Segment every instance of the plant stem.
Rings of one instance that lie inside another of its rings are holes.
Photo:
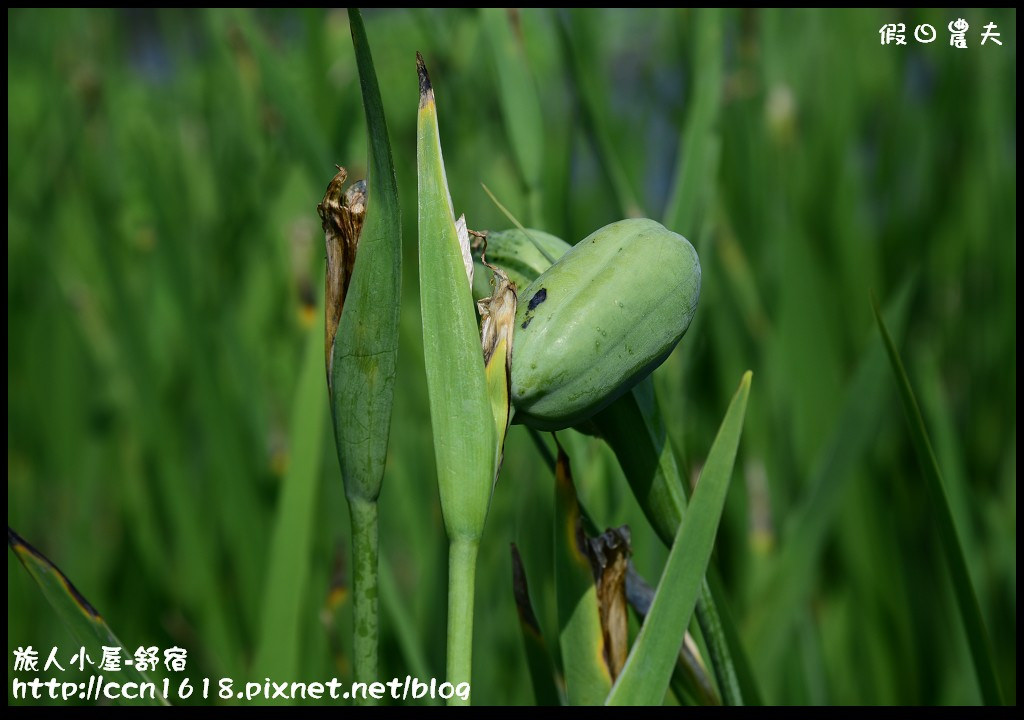
[[[353,589],[354,631],[353,668],[355,681],[369,684],[378,681],[378,503],[350,496],[349,501],[353,542]],[[358,704],[374,704],[372,699],[362,699],[357,693],[354,700]]]
[[[449,560],[448,614],[447,647],[447,681],[457,687],[461,683],[470,683],[471,679],[475,569],[479,546],[479,540],[453,539],[450,545]],[[469,704],[469,700],[463,700],[456,694],[447,703],[452,705]]]
[[[721,620],[707,578],[705,578],[701,583],[695,611],[698,623],[707,646],[712,667],[716,677],[724,704],[730,706],[746,705]]]

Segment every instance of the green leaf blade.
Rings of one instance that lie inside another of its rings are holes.
[[[1003,698],[996,674],[991,645],[963,551],[959,536],[949,504],[934,451],[915,395],[894,342],[887,328],[877,302],[872,298],[874,315],[897,382],[901,403],[910,429],[911,437],[924,477],[928,496],[944,556],[951,576],[954,594],[970,651],[982,700],[987,705],[1003,705]]]
[[[605,657],[597,591],[590,563],[581,546],[583,540],[582,517],[570,469],[568,457],[559,443],[556,465],[556,511],[554,517],[555,581],[559,628],[559,641],[565,678],[566,695],[570,705],[600,705],[612,687],[612,679]]]
[[[37,583],[44,596],[75,638],[86,650],[87,656],[99,663],[103,647],[119,647],[122,651],[122,659],[133,656],[111,630],[98,612],[75,587],[63,572],[45,556],[9,527],[8,532],[9,546],[29,574]],[[133,665],[122,664],[119,671],[103,670],[103,678],[118,682],[150,683],[154,682]],[[166,700],[157,692],[156,697],[151,699],[140,693],[137,704],[144,705],[167,705]]]
[[[536,706],[560,706],[559,694],[555,683],[555,669],[530,599],[526,572],[518,549],[513,542],[511,546],[513,588],[528,671],[530,675]]]
[[[314,521],[322,455],[321,451],[326,421],[323,403],[323,344],[319,328],[313,327],[309,332],[292,412],[289,436],[290,461],[283,481],[282,494],[271,537],[268,565],[264,587],[260,631],[253,668],[255,676],[279,677],[290,680],[298,677],[302,620],[301,615],[309,580]]]
[[[441,151],[433,91],[421,58],[419,62],[421,95],[417,126],[419,268],[424,357],[442,511],[450,539],[478,539],[482,532],[494,477],[495,431],[471,289],[464,266]]]
[[[513,31],[508,13],[513,11],[500,8],[480,8],[482,24],[493,59],[504,123],[514,157],[524,184],[531,199],[529,220],[535,223],[539,220],[537,203],[539,199],[544,147],[543,119],[536,89],[528,68],[523,45]]]
[[[686,491],[658,403],[652,379],[650,376],[593,418],[594,422],[613,451],[644,514],[666,547],[671,547],[687,506]],[[723,593],[712,591],[713,568],[709,568],[708,576],[702,583],[696,609],[698,621],[708,649],[711,663],[725,703],[731,705],[760,704],[760,695],[737,631],[730,618]]]
[[[808,480],[808,490],[801,504],[790,511],[789,527],[769,573],[755,585],[751,611],[745,621],[744,634],[757,651],[760,676],[779,663],[795,629],[800,611],[809,601],[819,569],[820,557],[828,535],[837,521],[846,489],[855,475],[854,471],[874,442],[885,410],[883,384],[886,368],[882,350],[870,343],[860,355],[827,438],[817,453]],[[886,313],[892,326],[902,333],[907,323],[913,278],[903,282],[889,303]]]
[[[710,560],[731,477],[744,419],[751,380],[748,370],[731,402],[704,466],[690,505],[681,523],[649,613],[630,653],[624,668],[607,698],[607,703],[613,705],[657,704],[661,702],[668,688],[677,657]]]
[[[349,14],[369,137],[369,169],[366,212],[353,271],[338,329],[332,374],[332,407],[339,457],[347,496],[374,502],[379,495],[388,447],[397,359],[401,279],[401,222],[396,179],[382,103],[369,46],[359,11],[351,8]]]
[[[701,226],[703,211],[709,191],[716,181],[715,173],[720,142],[716,136],[716,127],[721,104],[724,58],[722,20],[722,8],[702,8],[693,12],[697,15],[694,35],[696,39],[694,85],[692,104],[681,139],[680,148],[672,189],[664,215],[664,226],[687,235],[695,235]]]

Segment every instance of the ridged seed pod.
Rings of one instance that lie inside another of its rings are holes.
[[[650,219],[628,219],[605,226],[581,241],[528,286],[520,290],[513,345],[511,390],[517,421],[542,430],[562,429],[583,421],[627,391],[662,362],[686,332],[696,308],[701,288],[701,271],[696,251],[686,239]]]

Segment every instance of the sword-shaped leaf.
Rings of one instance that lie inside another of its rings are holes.
[[[87,656],[96,661],[103,656],[102,647],[120,647],[123,652],[122,658],[130,658],[132,655],[110,629],[98,612],[52,562],[9,527],[8,532],[9,546],[38,585],[44,596],[81,646],[85,648]],[[149,683],[153,681],[133,666],[122,664],[120,671],[102,671],[105,679],[119,682]],[[150,699],[142,692],[136,703],[144,705],[167,705],[166,700],[161,697],[157,685],[156,699]]]
[[[897,383],[903,408],[910,428],[912,441],[924,475],[928,498],[947,565],[950,572],[954,594],[964,628],[983,702],[988,705],[1001,705],[1003,700],[995,670],[989,638],[963,552],[958,533],[945,491],[935,455],[914,393],[895,344],[888,330],[877,302],[873,299],[873,310]]]
[[[744,375],[728,409],[702,471],[690,505],[682,519],[651,608],[631,651],[624,667],[607,699],[609,705],[661,704],[669,685],[673,669],[691,617],[712,552],[731,477],[744,419],[751,378],[749,370]]]

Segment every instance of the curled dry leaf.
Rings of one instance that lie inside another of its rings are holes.
[[[628,622],[628,608],[626,592],[626,580],[631,552],[629,527],[625,525],[617,529],[609,529],[595,537],[588,536],[584,528],[583,517],[576,495],[568,455],[555,437],[558,454],[556,465],[556,480],[561,492],[572,504],[568,520],[571,524],[575,547],[573,556],[588,566],[594,583],[601,637],[601,657],[609,679],[613,684],[624,667],[629,651]]]
[[[317,207],[325,236],[327,264],[325,292],[326,296],[325,325],[325,360],[329,386],[331,380],[335,339],[345,299],[351,278],[366,210],[367,193],[365,181],[358,181],[343,190],[347,175],[345,167],[337,166],[338,171],[330,183],[322,201]]]
[[[605,658],[613,680],[618,677],[625,663],[629,650],[626,587],[627,571],[631,552],[629,527],[625,525],[617,529],[608,529],[598,537],[586,538],[586,553],[594,573],[604,645]]]
[[[486,250],[486,235],[466,230],[466,241],[462,242],[460,229],[460,240],[468,269],[474,264],[469,251],[468,235],[483,239],[483,250],[481,254],[481,262],[494,272],[491,282],[493,289],[491,296],[478,301],[477,306],[481,320],[481,340],[490,399],[494,416],[497,435],[495,482],[502,463],[504,442],[511,418],[510,387],[513,331],[517,301],[516,288],[503,270],[488,263],[484,257]],[[464,229],[464,220],[460,218],[460,227]],[[496,353],[500,353],[500,357],[494,357]]]
[[[495,269],[495,288],[492,297],[477,301],[482,321],[481,333],[485,372],[488,384],[488,392],[495,423],[496,438],[495,483],[502,464],[505,438],[511,419],[510,384],[510,374],[512,351],[512,333],[516,307],[516,295],[514,287],[502,271]]]
[[[487,265],[494,273],[494,290],[491,297],[479,300],[477,304],[481,319],[481,338],[485,364],[489,364],[492,356],[501,340],[505,340],[506,359],[506,370],[510,370],[513,345],[512,339],[517,303],[516,289],[503,270],[494,266]]]

